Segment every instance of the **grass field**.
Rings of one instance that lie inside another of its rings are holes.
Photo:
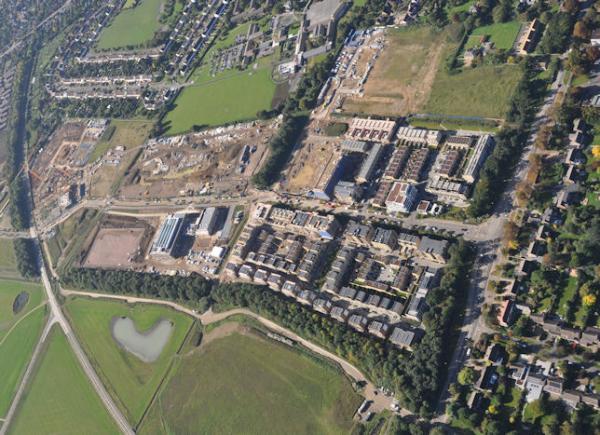
[[[489,41],[493,42],[496,48],[500,49],[509,50],[512,48],[521,27],[521,23],[517,21],[512,21],[510,22],[493,24],[476,28],[471,34],[465,46],[466,50],[478,45],[483,36],[487,36]]]
[[[256,63],[241,71],[234,69],[217,72],[213,77],[210,70],[210,60],[219,50],[234,44],[236,36],[246,33],[251,23],[247,22],[239,25],[220,36],[206,54],[201,64],[190,77],[194,84],[183,89],[175,101],[175,107],[164,119],[168,126],[167,134],[178,134],[191,130],[194,125],[211,126],[216,126],[234,122],[255,119],[258,111],[271,109],[276,92],[277,84],[272,80],[273,57],[269,56],[262,58]]]
[[[131,423],[135,425],[139,420],[168,369],[174,355],[179,348],[192,323],[192,319],[164,307],[153,305],[130,305],[116,301],[92,300],[85,298],[70,298],[65,305],[67,315],[71,320],[76,333],[106,387],[123,410]],[[172,335],[157,361],[151,364],[144,363],[135,356],[120,348],[111,335],[110,323],[114,316],[126,316],[132,318],[140,331],[145,331],[155,324],[160,318],[170,319],[176,325]]]
[[[0,279],[0,339],[2,339],[9,329],[22,317],[29,311],[39,305],[42,299],[42,290],[39,284],[22,281]],[[18,294],[24,291],[29,294],[29,299],[26,305],[16,314],[13,313],[13,303]]]
[[[11,331],[0,340],[0,371],[2,379],[0,383],[0,417],[5,416],[8,410],[19,383],[25,371],[34,349],[42,330],[46,316],[46,310],[43,306],[32,310],[22,318],[19,322],[15,324]]]
[[[17,268],[17,264],[13,245],[13,241],[9,239],[0,239],[0,275],[8,274],[9,276],[13,276],[18,275]]]
[[[350,433],[353,414],[362,401],[345,378],[327,365],[308,356],[291,350],[285,346],[264,340],[253,335],[243,335],[235,333],[216,339],[192,353],[185,356],[145,418],[139,432],[143,434],[160,433],[228,433],[261,434],[333,434]]]
[[[111,24],[101,32],[100,37],[98,41],[97,48],[103,50],[119,49],[131,46],[138,46],[150,41],[160,26],[159,19],[160,10],[163,0],[141,0],[136,7],[123,9],[115,18]]]
[[[104,407],[99,397],[89,382],[68,344],[65,336],[59,328],[55,327],[47,338],[47,348],[33,379],[26,392],[10,429],[10,433],[22,435],[47,434],[116,434],[120,432]]]
[[[272,81],[270,68],[263,68],[247,71],[221,79],[217,79],[213,82],[185,88],[177,99],[175,109],[168,114],[165,121],[169,123],[168,134],[179,134],[191,130],[194,125],[211,126],[216,126],[232,122],[255,119],[258,111],[270,109],[275,92],[276,84]]]
[[[498,66],[488,65],[475,68],[467,68],[462,71],[452,75],[448,74],[443,63],[441,63],[433,85],[429,99],[424,108],[425,112],[433,114],[454,115],[500,119],[505,117],[509,106],[510,99],[521,77],[521,69],[515,65],[506,65]]]

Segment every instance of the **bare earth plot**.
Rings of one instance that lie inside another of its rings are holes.
[[[389,30],[386,34],[386,45],[381,56],[376,62],[365,85],[364,95],[360,97],[350,97],[346,99],[343,108],[345,112],[356,113],[366,113],[387,116],[399,116],[419,112],[427,101],[445,46],[445,38],[443,34],[433,32],[429,27],[418,28]]]
[[[89,254],[86,258],[84,263],[84,267],[110,268],[111,267],[125,267],[130,263],[130,259],[136,256],[145,233],[144,228],[125,228],[121,229],[117,228],[104,228],[99,231],[94,241]]]

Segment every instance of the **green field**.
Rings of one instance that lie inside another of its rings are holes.
[[[205,126],[216,126],[234,122],[255,119],[258,111],[271,109],[276,92],[277,85],[272,78],[273,56],[264,57],[244,70],[232,69],[218,72],[211,76],[210,60],[219,50],[234,44],[236,36],[246,33],[251,23],[247,22],[239,25],[230,30],[218,38],[206,54],[201,64],[193,73],[190,79],[194,84],[184,88],[175,101],[175,107],[164,119],[168,127],[167,133],[173,135],[178,134],[191,130],[194,125]]]
[[[159,20],[160,10],[163,0],[141,0],[136,7],[124,9],[118,14],[110,25],[103,30],[98,41],[97,48],[101,50],[121,49],[130,46],[139,46],[152,40],[153,36],[160,26]]]
[[[46,316],[46,311],[45,307],[38,307],[27,314],[12,328],[9,334],[0,339],[0,371],[2,378],[2,382],[0,382],[0,417],[6,415],[10,406],[12,400],[27,366],[42,330]]]
[[[9,239],[0,239],[0,275],[9,274],[7,275],[13,276],[18,275],[17,268],[17,264],[14,250],[13,241]]]
[[[429,99],[425,107],[425,113],[448,115],[454,115],[500,119],[505,117],[509,107],[509,101],[521,77],[521,69],[516,65],[505,65],[499,66],[487,65],[474,68],[467,68],[462,71],[452,75],[446,73],[444,63],[442,62],[436,76]]]
[[[244,335],[234,333],[223,338],[218,338],[183,358],[178,368],[151,408],[140,429],[140,433],[192,433],[221,434],[225,433],[264,434],[349,434],[352,427],[352,417],[362,400],[345,378],[327,364],[278,344],[259,338],[252,333]]]
[[[171,363],[174,355],[181,345],[192,323],[192,319],[167,308],[155,305],[129,305],[121,302],[80,298],[69,298],[65,305],[65,310],[79,339],[107,389],[125,413],[131,423],[135,425],[140,419]],[[132,354],[122,349],[112,337],[110,326],[111,320],[117,316],[126,316],[132,318],[140,331],[147,330],[163,317],[170,320],[176,325],[172,335],[157,361],[151,364],[145,363]]]
[[[43,292],[39,284],[29,282],[12,280],[6,280],[0,279],[0,338],[1,340],[14,324],[31,310],[36,307],[41,303]],[[29,299],[26,305],[21,309],[19,313],[13,314],[13,303],[18,294],[24,291],[29,294]]]
[[[500,49],[509,50],[512,48],[517,37],[522,24],[517,21],[510,21],[512,22],[498,23],[480,27],[474,30],[471,34],[465,46],[466,50],[478,45],[483,36],[487,36],[489,41],[493,42],[496,48]]]
[[[89,382],[61,330],[55,327],[47,338],[47,348],[33,379],[26,392],[10,429],[11,433],[20,435],[55,434],[118,434],[119,430],[105,409],[101,400]]]

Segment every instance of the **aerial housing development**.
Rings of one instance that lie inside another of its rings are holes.
[[[600,416],[600,4],[573,0],[292,0],[71,0],[14,0],[0,11],[0,424],[0,435],[38,433],[309,434],[547,434],[598,433]]]

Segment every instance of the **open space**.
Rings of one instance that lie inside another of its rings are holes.
[[[168,134],[179,134],[190,130],[195,126],[215,126],[239,121],[255,119],[258,111],[271,109],[272,103],[277,86],[271,76],[271,65],[261,65],[256,68],[251,67],[247,70],[217,77],[210,81],[186,87],[175,101],[175,108],[166,116],[165,121],[169,127]]]
[[[167,308],[153,305],[130,305],[121,302],[80,298],[70,298],[65,305],[66,312],[78,337],[102,381],[133,426],[138,423],[155,392],[166,374],[192,323],[192,319]],[[130,318],[134,323],[137,331],[143,333],[149,330],[162,319],[170,321],[174,327],[169,339],[154,363],[146,363],[137,356],[122,348],[114,338],[111,329],[112,322],[119,317]]]
[[[160,26],[159,19],[160,11],[163,0],[140,0],[137,6],[125,8],[120,12],[114,20],[101,34],[97,45],[97,49],[104,50],[117,49],[138,46],[142,45],[152,40],[153,36]]]
[[[0,279],[0,338],[1,340],[14,324],[31,310],[39,305],[42,299],[42,287],[38,284],[24,281],[8,280],[4,280]],[[18,303],[17,301],[18,296],[22,298]]]
[[[9,239],[0,239],[0,276],[13,276],[18,275],[17,268],[17,264],[13,244],[13,240]]]
[[[443,63],[437,73],[429,99],[424,108],[425,112],[433,114],[451,115],[499,119],[505,117],[509,106],[509,101],[522,74],[518,65],[503,65],[499,66],[487,65],[474,68],[467,68],[453,75],[448,74]]]
[[[258,336],[250,330],[233,323],[227,323],[207,333],[200,348],[184,356],[175,372],[152,406],[140,429],[140,433],[216,433],[277,434],[287,433],[300,434],[326,434],[349,433],[353,424],[352,417],[362,400],[344,377],[326,363],[299,352],[291,350],[286,345],[268,341]]]
[[[120,432],[104,407],[100,399],[89,382],[71,349],[65,336],[59,328],[54,327],[47,339],[47,348],[32,381],[25,394],[10,429],[10,433],[22,435],[47,434],[116,434]]]
[[[0,418],[7,413],[20,381],[25,371],[42,330],[46,316],[46,307],[40,306],[30,311],[26,314],[11,328],[10,332],[0,339],[0,370],[2,381],[0,384]]]

